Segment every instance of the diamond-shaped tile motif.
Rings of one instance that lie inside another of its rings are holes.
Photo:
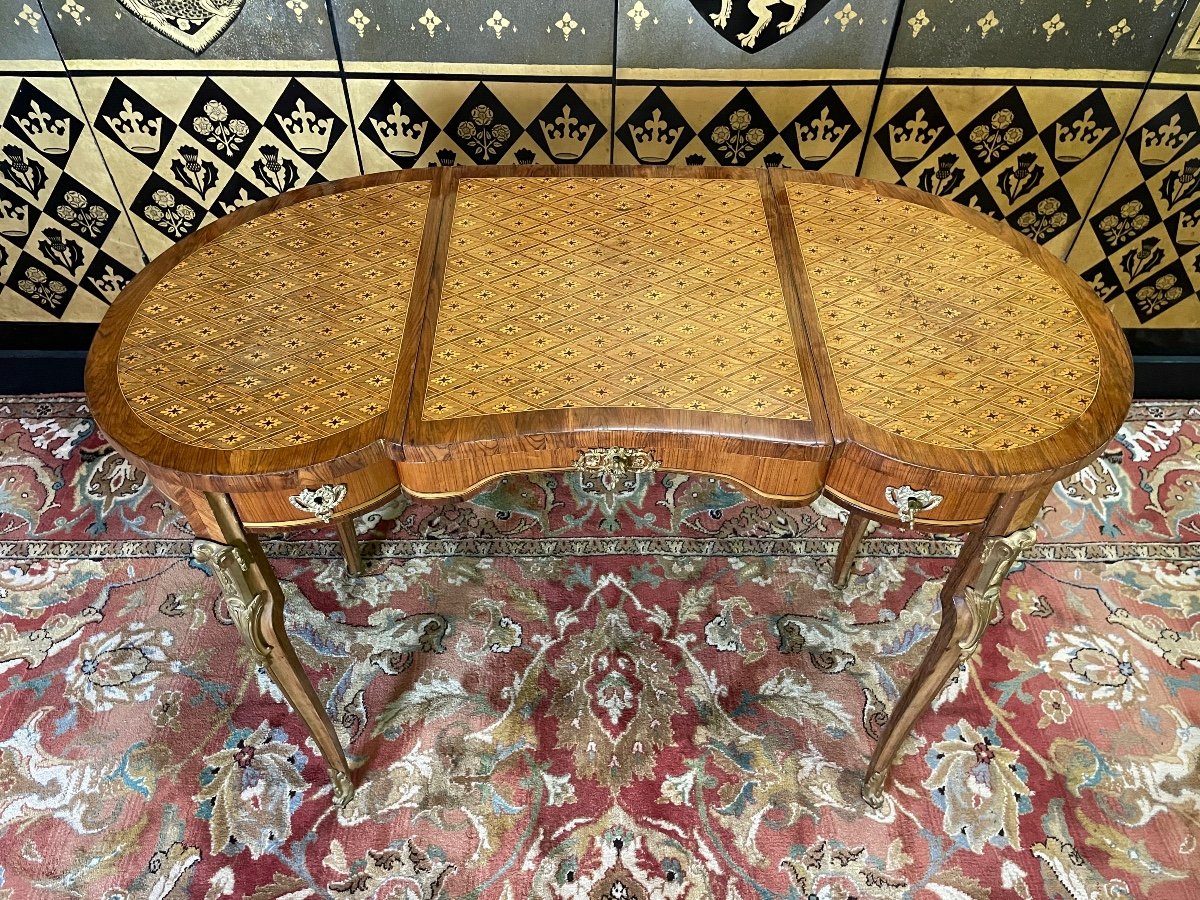
[[[121,348],[117,374],[121,390],[139,417],[157,431],[192,446],[226,449],[263,449],[296,445],[344,431],[386,411],[429,202],[428,182],[411,182],[333,195],[288,206],[236,227],[186,258],[149,292],[129,326]]]
[[[809,419],[797,354],[756,180],[515,178],[462,180],[458,190],[423,415],[428,420],[573,407],[636,407],[681,409],[778,418]]]
[[[954,217],[933,213],[926,207],[846,188],[794,183],[788,185],[788,196],[841,401],[848,414],[910,440],[965,450],[1006,450],[1037,442],[1065,428],[1088,407],[1098,386],[1099,351],[1093,334],[1071,296],[1023,255]]]
[[[701,131],[701,140],[721,165],[744,165],[751,162],[776,136],[777,132],[769,118],[748,89],[742,88]]]

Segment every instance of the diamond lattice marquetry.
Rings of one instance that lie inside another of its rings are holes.
[[[905,438],[965,450],[1004,450],[1032,444],[1064,429],[1088,408],[1098,388],[1100,362],[1096,340],[1074,300],[1053,278],[1016,250],[959,219],[901,200],[833,186],[791,183],[787,191],[841,402],[847,414]]]
[[[240,225],[185,258],[147,294],[123,337],[117,375],[123,394],[139,418],[164,435],[193,446],[226,449],[264,449],[291,446],[333,435],[387,412],[429,200],[428,182],[410,182],[322,197],[290,205]]]
[[[705,411],[774,418],[809,419],[799,364],[759,190],[756,181],[655,178],[464,178],[458,189],[423,414],[427,420],[577,407],[639,407]]]

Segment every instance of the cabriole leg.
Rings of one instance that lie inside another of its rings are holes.
[[[1016,498],[1004,498],[986,522],[968,536],[940,594],[941,624],[928,651],[897,703],[878,740],[867,770],[863,792],[864,800],[876,808],[882,806],[884,785],[902,743],[960,664],[974,655],[997,606],[1002,583],[1019,554],[1032,548],[1036,537],[1035,527],[1031,526],[1005,534],[1005,530],[1011,527]]]
[[[871,521],[866,515],[852,510],[848,516],[834,566],[833,583],[839,587],[843,587],[847,584],[854,560],[858,553],[862,540]]]
[[[328,766],[336,800],[343,805],[353,797],[354,791],[349,764],[331,721],[312,684],[302,667],[284,627],[282,590],[257,539],[246,532],[227,494],[207,493],[207,498],[221,530],[224,544],[199,539],[194,543],[193,554],[197,561],[212,564],[221,582],[231,616],[242,638],[302,719]]]

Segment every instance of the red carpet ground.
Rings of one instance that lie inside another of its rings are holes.
[[[1139,404],[1110,453],[1050,495],[1038,545],[1006,583],[1002,611],[974,665],[946,690],[907,747],[881,812],[865,807],[858,795],[873,737],[936,626],[936,594],[957,545],[884,528],[872,534],[847,590],[827,581],[841,528],[832,505],[785,511],[757,506],[721,482],[656,473],[605,493],[570,474],[506,479],[459,506],[398,502],[362,521],[373,574],[357,580],[344,575],[332,532],[312,531],[266,544],[290,596],[289,629],[363,775],[355,802],[336,810],[324,767],[299,723],[250,664],[209,574],[189,561],[190,538],[174,510],[97,433],[80,398],[0,398],[0,897],[173,898],[764,898],[1200,898],[1200,411],[1187,404]]]

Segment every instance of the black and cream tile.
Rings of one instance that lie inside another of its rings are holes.
[[[870,84],[840,84],[805,86],[740,85],[617,85],[615,163],[780,166],[850,174],[855,174],[875,90]]]
[[[360,173],[360,167],[341,81],[334,77],[216,76],[151,77],[140,75],[76,77],[82,101],[141,241],[151,257],[215,218],[265,197],[297,187]]]
[[[1195,294],[1200,284],[1200,95],[1174,87],[1151,87],[1144,97],[1128,134],[1121,144],[1093,208],[1067,260],[1094,287],[1125,327],[1196,327],[1200,320],[1200,302]]]
[[[1141,90],[1133,87],[1100,85],[981,84],[885,84],[861,175],[907,185],[958,201],[1002,220],[1062,256],[1070,248],[1136,105]]]
[[[347,81],[365,172],[433,165],[477,165],[541,163],[602,164],[610,162],[611,89],[606,82],[462,81],[355,78]]]
[[[65,77],[0,77],[0,225],[0,320],[35,321],[98,321],[116,295],[141,265],[142,253],[69,82]]]

